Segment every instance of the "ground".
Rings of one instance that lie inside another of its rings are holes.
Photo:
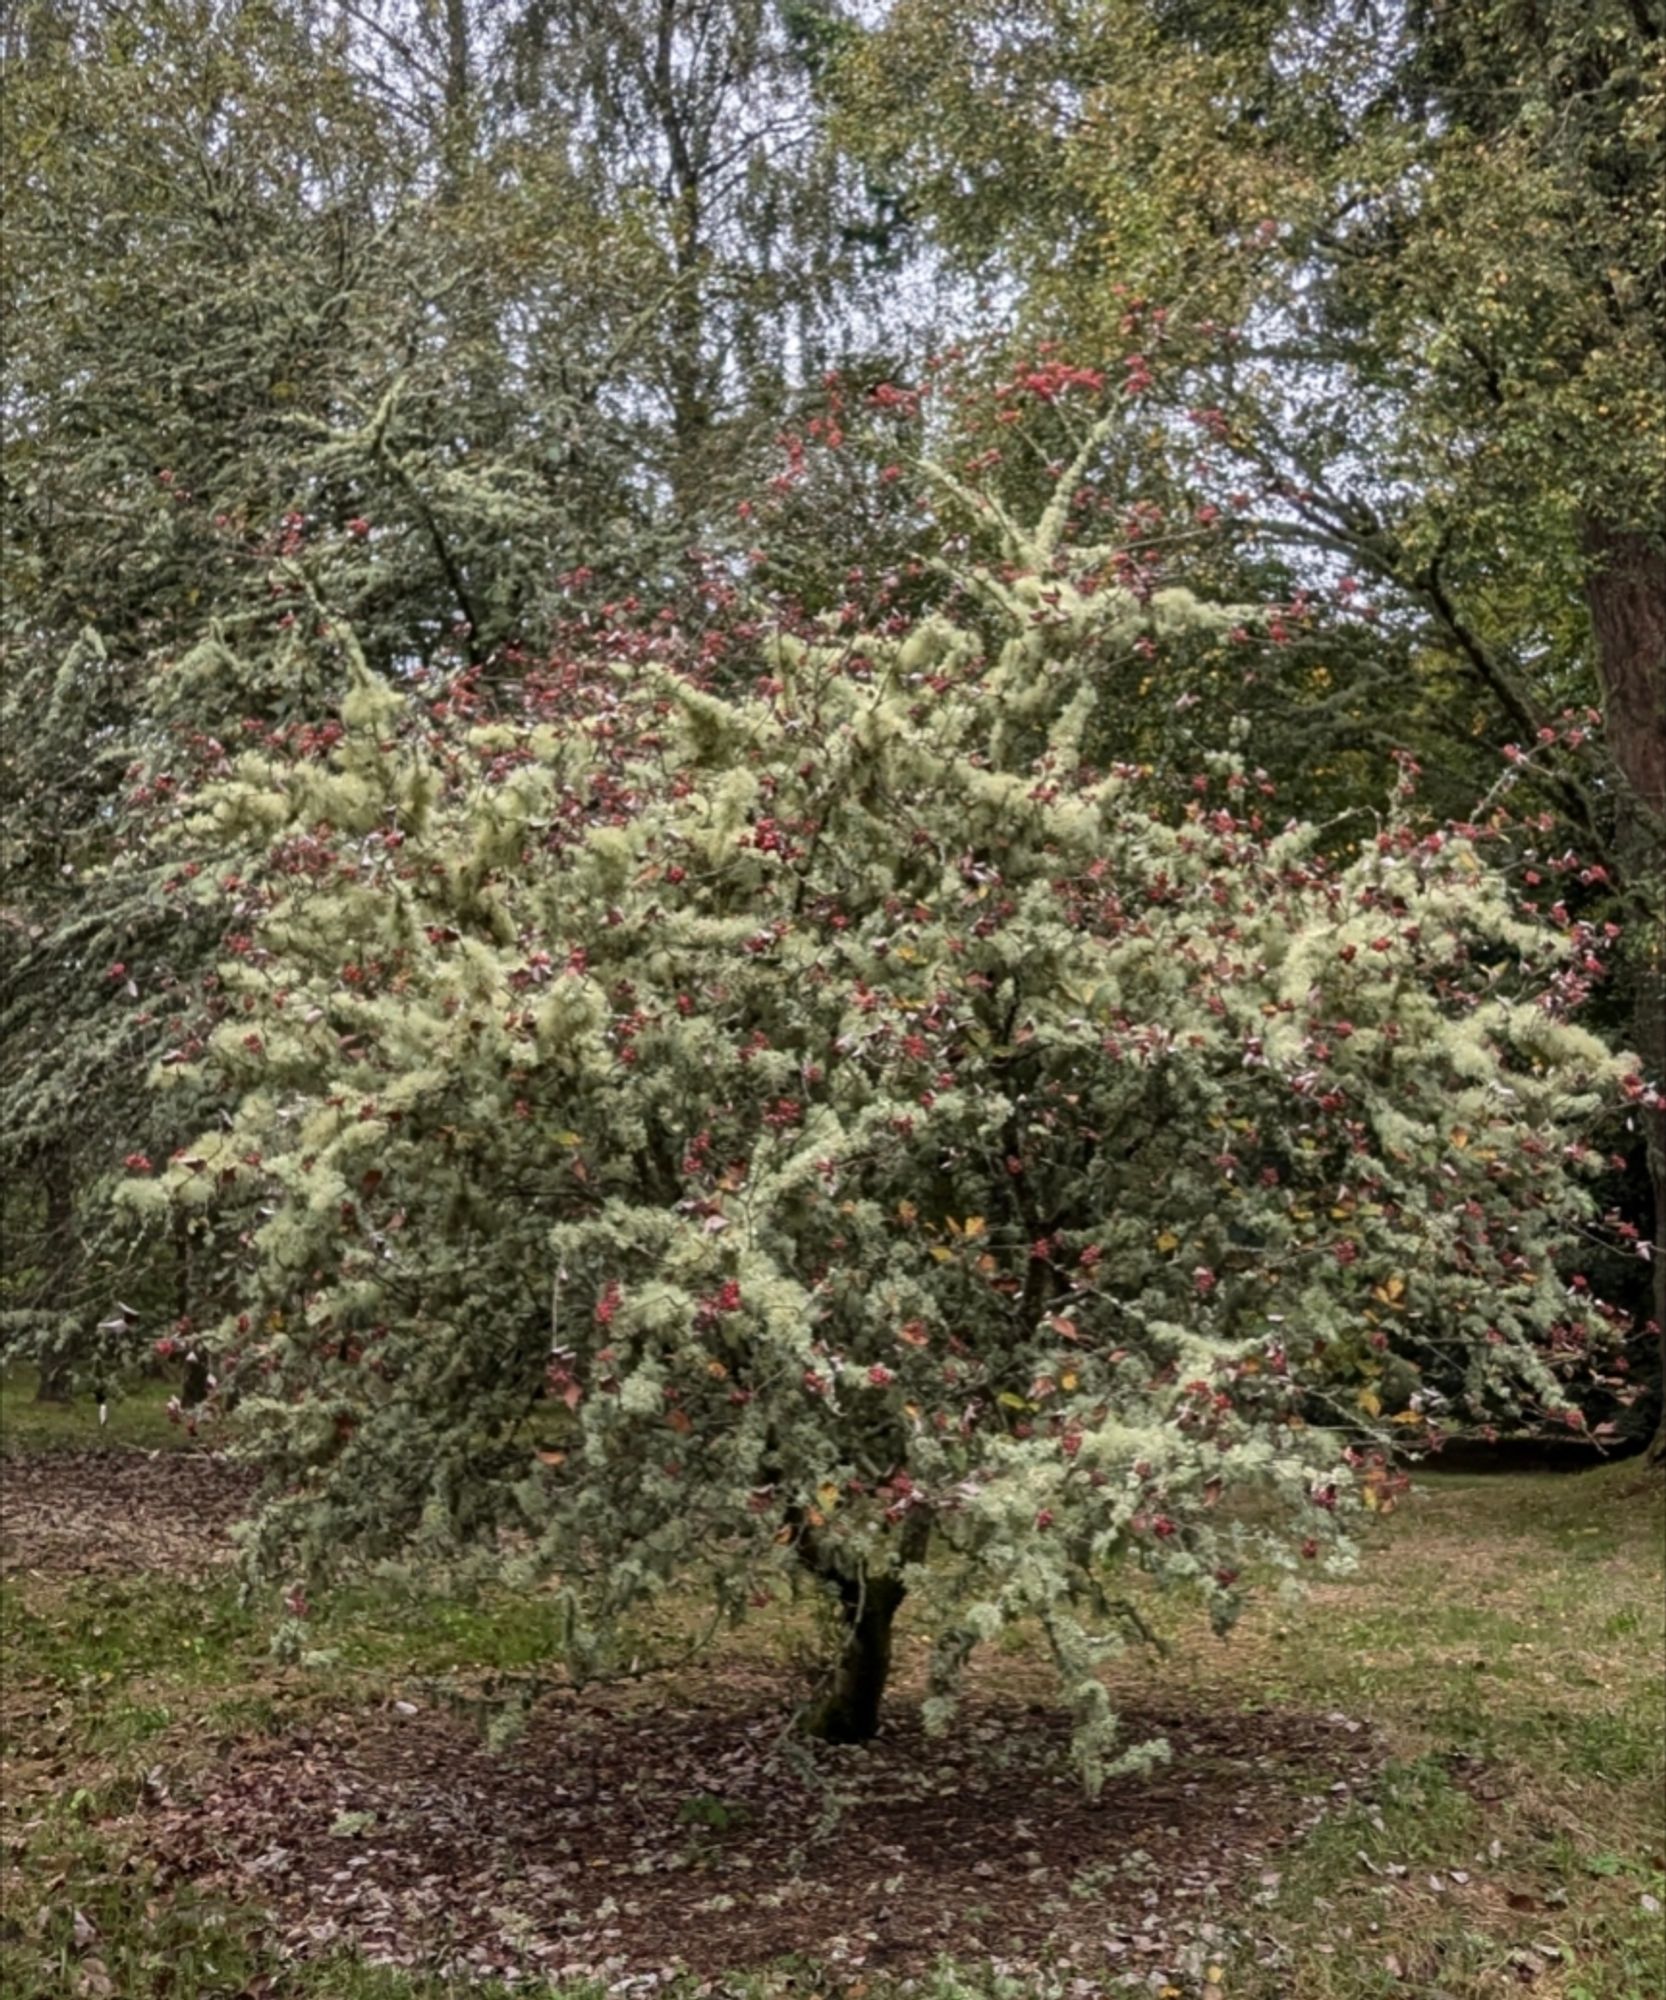
[[[628,1994],[807,2000],[1079,2000],[1126,1992],[1185,2000],[1474,2000],[1528,1989],[1542,2000],[1655,2000],[1666,1990],[1662,1510],[1660,1489],[1625,1464],[1579,1474],[1429,1476],[1374,1534],[1358,1578],[1316,1584],[1299,1604],[1267,1597],[1224,1643],[1185,1607],[1166,1606],[1167,1658],[1126,1657],[1110,1674],[1128,1733],[1167,1741],[1171,1759],[1089,1801],[1072,1779],[1046,1673],[1023,1631],[976,1662],[960,1727],[928,1744],[917,1724],[921,1635],[907,1635],[886,1731],[872,1747],[807,1755],[787,1731],[805,1623],[773,1615],[684,1664],[685,1627],[645,1632],[637,1677],[577,1692],[561,1681],[553,1607],[540,1597],[448,1599],[378,1584],[316,1608],[311,1663],[275,1663],[266,1611],[240,1601],[228,1538],[249,1486],[235,1461],[166,1425],[155,1384],[116,1403],[104,1430],[87,1407],[40,1412],[13,1381],[1,1407],[5,1757],[0,1987],[12,1998],[440,2000],[502,1977],[564,2000]],[[520,1736],[503,1748],[484,1739],[509,1696],[547,1682]]]

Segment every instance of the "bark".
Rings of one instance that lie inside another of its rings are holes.
[[[46,1215],[43,1264],[52,1275],[43,1289],[42,1303],[49,1303],[52,1295],[70,1296],[69,1275],[75,1262],[77,1248],[71,1163],[66,1152],[56,1149],[45,1162],[44,1182]],[[56,1338],[39,1353],[36,1398],[37,1403],[66,1403],[69,1399],[73,1359],[64,1342]]]
[[[702,499],[700,456],[711,426],[712,412],[703,347],[705,328],[704,267],[706,256],[707,149],[699,135],[698,120],[679,89],[674,60],[680,13],[675,0],[660,0],[648,94],[665,145],[669,171],[669,205],[675,287],[671,308],[669,368],[674,456],[672,475],[678,509],[691,518]]]
[[[188,1408],[197,1408],[208,1398],[210,1380],[207,1359],[194,1347],[187,1356],[180,1394],[181,1404]]]
[[[193,1294],[191,1249],[188,1217],[177,1211],[174,1218],[173,1239],[175,1263],[176,1313],[180,1327],[189,1329],[191,1323]],[[186,1407],[197,1407],[207,1398],[209,1373],[207,1361],[194,1339],[188,1347],[180,1400]]]
[[[882,1700],[891,1669],[893,1623],[906,1591],[899,1579],[891,1576],[839,1581],[844,1630],[841,1651],[831,1670],[830,1683],[807,1717],[807,1732],[822,1741],[845,1744],[869,1742],[878,1732]]]
[[[1639,912],[1628,962],[1636,1049],[1648,1081],[1666,1088],[1666,543],[1589,518],[1582,523],[1583,548],[1589,561],[1586,595],[1592,623],[1607,742],[1620,779],[1618,851],[1624,883]],[[1666,1110],[1643,1113],[1653,1202],[1652,1316],[1661,1351],[1661,1412],[1649,1454],[1651,1462],[1666,1465]]]
[[[930,1534],[930,1516],[921,1509],[909,1514],[902,1529],[897,1570],[852,1572],[838,1566],[813,1531],[800,1526],[797,1543],[800,1557],[818,1576],[838,1590],[841,1618],[841,1643],[825,1689],[806,1716],[806,1733],[825,1742],[847,1744],[868,1742],[878,1733],[882,1701],[890,1676],[894,1621],[907,1593],[900,1573],[901,1565],[923,1559]]]
[[[70,1374],[68,1360],[55,1350],[50,1350],[42,1356],[38,1366],[35,1399],[36,1404],[66,1404],[70,1399]]]

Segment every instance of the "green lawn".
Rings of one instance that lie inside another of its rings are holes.
[[[86,1389],[78,1389],[68,1401],[41,1402],[36,1399],[37,1376],[35,1369],[18,1366],[0,1371],[0,1436],[9,1455],[41,1449],[96,1448],[106,1443],[145,1449],[185,1448],[192,1442],[183,1427],[170,1419],[167,1405],[178,1389],[176,1380],[135,1376],[117,1384],[106,1407],[107,1421],[101,1425],[98,1406]]]
[[[1183,1612],[1170,1619],[1175,1650],[1161,1663],[1127,1658],[1112,1671],[1113,1693],[1131,1710],[1153,1700],[1198,1716],[1306,1715],[1363,1718],[1375,1729],[1381,1767],[1367,1794],[1341,1803],[1269,1868],[1224,1884],[1208,1933],[1218,1941],[1168,1977],[1169,2000],[1474,2000],[1528,1991],[1547,2000],[1657,2000],[1666,1989],[1666,1718],[1662,1494],[1632,1466],[1580,1475],[1433,1477],[1374,1536],[1358,1579],[1320,1584],[1300,1605],[1265,1598],[1224,1644]],[[459,1603],[371,1584],[319,1609],[310,1670],[273,1661],[265,1622],[224,1569],[165,1576],[115,1563],[78,1572],[23,1562],[8,1548],[1,1686],[6,1733],[0,1986],[10,2000],[189,2000],[189,1996],[340,1996],[340,2000],[426,2000],[492,1986],[371,1967],[336,1947],[297,1963],[257,1896],[204,1892],[131,1844],[132,1814],[150,1789],[187,1785],[243,1745],[372,1710],[404,1692],[424,1701],[546,1665],[557,1643],[551,1605],[498,1592]],[[658,1991],[772,2000],[845,1992],[862,2000],[1041,2000],[1121,1991],[990,1970],[993,1947],[963,1963],[834,1979],[803,1959]],[[8,1507],[44,1490],[49,1454],[182,1448],[163,1412],[168,1385],[145,1384],[116,1402],[102,1434],[89,1408],[41,1409],[17,1381],[0,1398]],[[795,1634],[770,1620],[732,1636],[680,1691],[778,1672]],[[983,1671],[1003,1697],[1046,1681],[1022,1633],[991,1649]],[[686,1840],[697,1877],[723,1838],[724,1814],[695,1793]],[[1090,1905],[1105,1870],[1086,1866],[1071,1891]],[[598,2000],[605,1986],[530,1989]],[[634,1697],[652,1709],[651,1680]]]

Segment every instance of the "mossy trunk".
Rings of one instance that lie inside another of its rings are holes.
[[[811,1709],[806,1721],[807,1732],[819,1740],[840,1744],[866,1743],[878,1733],[882,1700],[891,1670],[893,1623],[906,1591],[900,1580],[890,1576],[868,1579],[864,1585],[841,1579],[842,1648],[832,1668],[829,1687]]]
[[[805,1730],[813,1738],[832,1743],[867,1743],[878,1733],[882,1703],[891,1671],[894,1622],[908,1591],[901,1572],[907,1565],[924,1561],[931,1533],[931,1514],[921,1507],[910,1512],[903,1521],[896,1546],[895,1567],[853,1569],[844,1554],[828,1544],[800,1518],[793,1520],[798,1557],[821,1581],[836,1590],[840,1611],[840,1643],[824,1688],[805,1716]]]

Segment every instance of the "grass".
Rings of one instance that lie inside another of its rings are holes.
[[[38,1376],[35,1369],[19,1365],[0,1370],[0,1433],[7,1452],[14,1455],[36,1450],[92,1448],[116,1443],[145,1450],[182,1448],[191,1442],[183,1427],[169,1419],[168,1402],[178,1391],[178,1381],[168,1376],[131,1375],[112,1385],[105,1424],[100,1424],[98,1404],[89,1389],[78,1387],[66,1401],[37,1401]]]
[[[1348,2000],[1413,1991],[1461,2000],[1520,1989],[1568,2000],[1656,2000],[1666,1987],[1665,1695],[1660,1494],[1624,1465],[1586,1474],[1431,1479],[1407,1516],[1387,1525],[1360,1581],[1322,1589],[1295,1645],[1264,1625],[1259,1638],[1278,1665],[1242,1664],[1249,1683],[1296,1701],[1327,1702],[1380,1723],[1398,1752],[1374,1805],[1327,1820],[1282,1877],[1269,1929],[1278,1946],[1272,1964],[1240,1969],[1236,1995]]]
[[[1231,2000],[1487,2000],[1528,1990],[1540,2000],[1657,2000],[1666,1989],[1666,1720],[1662,1494],[1628,1466],[1581,1474],[1436,1477],[1378,1528],[1358,1577],[1319,1585],[1301,1608],[1264,1598],[1224,1645],[1182,1624],[1173,1656],[1158,1668],[1164,1697],[1250,1709],[1277,1704],[1364,1719],[1381,1732],[1390,1758],[1372,1795],[1329,1817],[1223,1914],[1219,1971],[1175,1992]],[[101,1824],[130,1806],[152,1767],[186,1768],[230,1739],[431,1680],[525,1670],[551,1657],[555,1635],[548,1606],[496,1592],[459,1602],[367,1587],[320,1608],[316,1644],[333,1662],[311,1672],[273,1662],[264,1625],[228,1581],[29,1577],[8,1582],[2,1628],[7,1749],[0,1985],[10,2000],[243,2000],[438,2000],[457,1993],[499,2000],[499,1989],[332,1956],[295,1964],[280,1956],[258,1907],[207,1900],[136,1865]],[[9,1454],[97,1442],[87,1406],[35,1406],[30,1385],[10,1380],[0,1392],[0,1435]],[[914,2000],[1048,2000],[1047,1981],[949,1965],[909,1987]],[[163,1413],[169,1386],[145,1382],[114,1405],[104,1441],[153,1448],[176,1438]],[[805,1965],[734,1974],[719,2000],[795,2000],[840,1990]],[[1112,1693],[1132,1702],[1151,1693],[1151,1668],[1130,1660],[1114,1669]],[[764,1627],[741,1640],[757,1657],[781,1646],[781,1631]],[[900,2000],[902,1987],[875,1974],[862,2000]],[[600,1988],[562,1988],[558,2000],[600,2000]]]

